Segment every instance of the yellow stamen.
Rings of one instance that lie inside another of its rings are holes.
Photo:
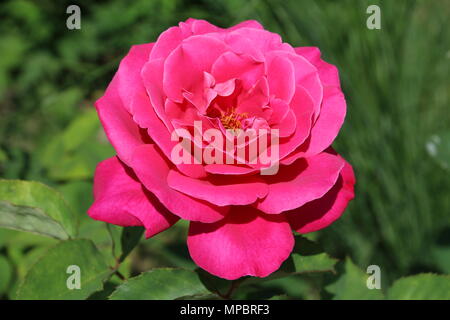
[[[227,110],[227,112],[225,112],[221,111],[221,116],[220,120],[223,125],[225,129],[238,130],[242,128],[242,124],[241,121],[247,118],[247,113],[241,113],[243,114],[236,113],[234,108],[232,108]]]

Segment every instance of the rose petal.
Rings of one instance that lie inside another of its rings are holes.
[[[118,74],[116,74],[102,97],[96,101],[95,106],[106,134],[109,140],[115,149],[120,159],[128,164],[135,148],[145,143],[145,137],[137,124],[133,121],[132,117],[125,109],[119,94],[118,84]]]
[[[290,157],[290,154],[294,152],[308,137],[310,133],[315,108],[314,103],[311,97],[303,87],[297,86],[296,92],[290,104],[291,110],[295,113],[296,122],[295,131],[293,135],[288,138],[280,139],[279,153],[282,164],[287,164],[285,158]],[[288,162],[290,164],[298,158],[296,158]]]
[[[173,127],[170,123],[170,119],[165,112],[165,102],[166,98],[163,89],[163,83],[164,59],[156,59],[148,62],[142,67],[141,78],[146,90],[142,91],[137,103],[133,103],[132,108],[133,117],[138,124],[143,128],[150,128],[153,124],[153,119],[150,114],[150,108],[152,108],[159,118],[165,125],[169,132],[173,131]],[[142,94],[146,92],[148,96],[147,98]],[[140,98],[144,96],[144,100]]]
[[[214,91],[216,91],[218,95],[223,96],[229,96],[234,92],[235,88],[235,80],[237,79],[231,79],[224,82],[218,83],[213,87]]]
[[[160,35],[155,43],[150,55],[149,60],[162,59],[166,59],[169,54],[186,38],[192,35],[191,27],[185,24],[188,28],[173,27],[169,28]]]
[[[338,70],[335,66],[324,61],[320,58],[321,54],[319,48],[315,47],[299,47],[295,49],[296,53],[301,55],[313,64],[318,70],[319,76],[323,85],[326,86],[334,86],[340,88],[340,83]]]
[[[258,21],[254,20],[247,20],[238,24],[227,29],[227,31],[230,31],[242,28],[251,28],[260,29],[264,29],[264,28]]]
[[[142,83],[140,75],[140,69],[147,60],[153,44],[133,45],[128,54],[123,58],[113,79],[107,89],[103,97],[96,101],[96,108],[108,138],[122,160],[127,163],[131,154],[136,146],[141,145],[146,138],[143,136],[141,131],[130,115],[131,107],[136,95],[145,90]]]
[[[195,179],[185,176],[174,170],[170,170],[168,177],[168,183],[170,187],[185,194],[195,198],[204,200],[218,206],[237,205],[244,205],[253,203],[259,198],[265,197],[268,191],[268,187],[262,179],[253,176],[249,177],[239,177],[238,179],[224,176],[218,177],[211,176],[204,180]]]
[[[142,81],[140,75],[140,71],[142,67],[148,59],[154,44],[150,43],[151,44],[133,45],[128,53],[121,61],[117,72],[118,82],[119,80],[118,86],[119,94],[122,100],[124,106],[127,111],[131,112],[130,106],[134,96],[136,93],[143,90]]]
[[[265,61],[265,53],[274,50],[286,51],[294,54],[295,52],[293,48],[282,43],[281,37],[277,34],[265,30],[250,28],[241,28],[227,34],[224,41],[229,45],[234,52],[238,54],[247,54],[257,61],[261,62]]]
[[[270,108],[272,109],[272,113],[268,123],[272,124],[281,123],[282,121],[287,115],[290,109],[290,108],[289,104],[285,101],[277,98],[272,98],[270,102]]]
[[[193,34],[197,35],[214,32],[219,32],[223,30],[223,29],[216,26],[212,24],[205,20],[200,20],[198,19],[188,18],[185,23],[190,26],[191,30]]]
[[[257,21],[250,20],[242,22],[230,28],[226,29],[219,28],[204,20],[189,18],[185,22],[181,22],[178,27],[172,27],[165,31],[159,36],[151,53],[150,58],[152,59],[166,58],[183,40],[192,35],[197,35],[215,32],[221,32],[230,31],[242,28],[249,28],[264,29]]]
[[[283,120],[283,122],[275,124],[271,126],[271,129],[278,129],[279,131],[279,136],[282,137],[288,137],[294,133],[296,129],[296,125],[297,126],[295,113],[291,110],[289,110],[286,116]]]
[[[330,146],[336,137],[344,121],[346,113],[346,103],[345,98],[341,90],[336,87],[324,87],[324,96],[320,115],[316,122],[313,126],[311,130],[310,136],[306,142],[296,151],[296,157],[305,157],[317,154],[321,152]]]
[[[148,134],[166,156],[166,159],[171,159],[171,153],[174,147],[179,141],[171,141],[171,132],[168,131],[166,127],[156,114],[154,108],[150,105],[148,97],[145,93],[136,96],[133,102],[133,111],[137,108],[135,105],[140,104],[139,110],[145,110],[147,129]],[[177,168],[185,174],[192,177],[200,178],[206,176],[206,172],[201,164],[195,164],[191,161],[192,164],[178,164]]]
[[[269,102],[269,89],[267,79],[263,76],[251,89],[246,92],[242,93],[238,98],[236,112],[240,114],[245,114],[249,117],[260,117],[265,119],[270,117],[271,113],[270,108],[265,108]]]
[[[283,100],[289,103],[291,100],[295,92],[296,84],[294,67],[292,63],[289,59],[282,57],[275,57],[270,61],[270,65],[268,67],[268,72],[267,76],[269,87],[270,95]]]
[[[204,222],[208,223],[217,221],[223,218],[228,210],[228,207],[218,207],[201,200],[194,199],[179,192],[174,190],[168,186],[167,179],[170,168],[169,164],[164,158],[154,145],[147,144],[136,149],[133,155],[132,168],[139,179],[149,191],[151,191],[168,210],[180,217],[186,220]]]
[[[246,275],[264,277],[277,270],[284,260],[288,258],[294,246],[294,237],[284,215],[270,216],[262,214],[253,208],[245,207],[234,207],[224,220],[211,224],[191,222],[187,241],[190,254],[195,263],[212,274],[229,280],[233,280]]]
[[[115,157],[101,162],[97,167],[94,180],[94,197],[95,201],[88,211],[91,218],[122,226],[131,226],[144,225],[146,229],[146,238],[150,237],[168,228],[176,222],[179,218],[172,214],[160,204],[158,200],[149,192],[147,191],[137,179],[133,172]]]
[[[223,82],[233,79],[240,79],[244,90],[249,90],[264,74],[264,64],[256,61],[249,56],[245,55],[238,55],[229,51],[221,55],[213,64],[211,73],[218,83]]]
[[[222,53],[226,52],[226,45],[221,41],[210,36],[202,35],[198,36],[193,36],[185,40],[169,55],[164,64],[163,88],[168,98],[176,102],[182,102],[184,92],[188,92],[194,95],[195,98],[194,103],[200,112],[204,113],[206,107],[206,102],[203,96],[203,87],[204,71],[210,71],[213,64]]]
[[[307,233],[319,230],[328,226],[341,216],[348,204],[354,197],[354,190],[355,178],[352,167],[349,163],[346,162],[335,185],[321,198],[310,202],[297,209],[290,212],[286,215],[293,229],[300,233]]]
[[[245,165],[220,164],[209,164],[205,166],[205,171],[212,174],[231,175],[241,175],[253,173],[257,171],[258,169],[256,168],[252,168]]]
[[[312,157],[298,160],[290,166],[281,167],[277,175],[271,176],[263,176],[269,186],[269,193],[265,198],[257,203],[257,208],[267,213],[276,214],[297,208],[308,202],[322,197],[327,191],[331,189],[338,179],[340,171],[344,165],[344,160],[337,156],[325,152]]]
[[[319,114],[323,96],[323,87],[316,67],[313,65],[306,59],[304,57],[297,54],[279,50],[267,53],[267,60],[269,64],[272,59],[283,57],[289,59],[292,63],[294,67],[295,73],[296,85],[305,88],[308,93],[314,101],[315,109],[315,113],[316,119]]]
[[[194,125],[194,121],[201,121],[201,119],[198,110],[189,103],[184,103],[178,104],[168,99],[167,98],[165,105],[165,112],[170,119],[173,126],[175,129],[174,121],[179,124],[182,124],[192,126]]]
[[[186,20],[185,24],[190,25],[191,29],[194,34],[202,34],[214,32],[225,32],[234,30],[242,28],[249,28],[264,29],[259,22],[254,20],[250,20],[244,21],[236,25],[226,29],[220,28],[210,23],[205,20],[201,20],[190,18]]]

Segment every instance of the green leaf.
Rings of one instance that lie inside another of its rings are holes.
[[[84,299],[93,293],[102,289],[104,281],[111,275],[112,271],[105,262],[104,258],[94,245],[92,241],[80,239],[63,241],[54,247],[48,250],[46,254],[30,269],[20,287],[17,294],[17,299],[27,299],[31,300],[40,299],[60,299],[69,300]],[[69,277],[74,276],[73,272],[68,272],[68,266],[78,266],[80,271],[80,289],[69,289],[67,284]]]
[[[106,223],[106,228],[111,239],[112,255],[115,261],[118,261],[122,251],[120,240],[121,237],[122,227]]]
[[[103,289],[95,292],[86,299],[89,300],[107,300],[108,298],[116,288],[117,286],[117,284],[110,281],[106,281],[104,284]]]
[[[369,289],[367,286],[367,280],[369,275],[361,270],[348,258],[347,258],[345,262],[344,272],[336,282],[326,287],[326,290],[334,295],[333,300],[377,300],[385,298],[379,289]]]
[[[11,265],[7,259],[4,256],[0,255],[0,296],[6,292],[9,286],[12,276],[12,269]]]
[[[262,281],[266,281],[285,277],[298,274],[303,274],[323,272],[335,272],[334,267],[338,260],[331,257],[326,253],[324,252],[320,245],[302,236],[298,235],[295,238],[295,246],[291,255],[282,265],[278,271],[265,278],[246,278],[244,285],[257,283]]]
[[[0,227],[2,227],[35,233],[60,239],[67,239],[76,235],[77,220],[72,211],[58,192],[41,183],[31,181],[9,180],[0,179]]]
[[[56,221],[49,217],[39,209],[22,206],[15,206],[1,200],[0,205],[0,226],[2,227],[32,232],[43,235],[60,239],[67,239],[68,235],[62,226]]]
[[[239,281],[241,280],[237,280],[231,281],[215,276],[204,270],[200,268],[196,268],[195,271],[198,275],[200,279],[203,284],[209,291],[223,295],[224,294],[229,290],[233,283],[234,282]]]
[[[145,230],[143,227],[120,227],[109,224],[106,225],[112,241],[112,249],[114,258],[119,262],[122,262],[126,258],[139,242]]]
[[[61,185],[58,187],[58,191],[62,194],[64,198],[76,214],[79,216],[80,222],[84,220],[85,221],[91,219],[86,213],[93,201],[92,186],[92,181],[72,181]]]
[[[183,297],[204,295],[209,293],[200,280],[198,276],[195,272],[183,269],[163,268],[158,268],[142,274],[136,277],[130,279],[118,287],[110,297],[113,300],[154,300],[152,299],[169,300],[178,299]]]
[[[241,287],[254,285],[259,286],[259,289],[267,283],[272,281],[297,275],[305,275],[318,274],[326,272],[335,272],[334,267],[338,261],[338,260],[331,257],[323,251],[322,247],[317,243],[302,236],[298,235],[295,238],[295,245],[291,255],[281,266],[278,270],[267,277],[263,278],[251,277],[242,278],[238,280],[238,286]],[[220,292],[223,294],[230,285],[230,281],[227,282],[221,278],[214,279],[215,277],[211,275],[207,276],[202,275],[202,280],[210,291]],[[240,291],[238,289],[234,291]]]
[[[124,227],[122,230],[120,242],[121,244],[121,249],[122,251],[120,256],[119,261],[123,261],[126,258],[139,242],[145,230],[143,227]]]
[[[295,273],[324,272],[334,272],[334,267],[338,260],[331,257],[326,253],[324,252],[320,245],[312,241],[300,236],[296,236],[296,242],[295,247],[291,256],[292,263],[291,267],[293,267],[291,270]]]
[[[426,274],[416,275],[407,277],[396,280],[388,291],[387,298],[391,300],[450,300],[450,276],[446,275]]]

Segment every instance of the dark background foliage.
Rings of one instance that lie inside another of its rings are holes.
[[[76,209],[81,218],[80,233],[86,238],[94,239],[99,248],[107,248],[110,242],[106,225],[86,218],[86,211],[92,200],[92,175],[97,162],[114,154],[103,135],[92,104],[102,94],[130,45],[155,41],[159,33],[189,17],[205,19],[224,28],[247,19],[256,19],[271,31],[280,33],[285,41],[295,46],[319,46],[325,60],[338,66],[348,105],[346,121],[334,146],[354,166],[357,178],[356,197],[342,218],[332,226],[310,236],[322,244],[334,257],[341,258],[348,256],[363,269],[372,263],[381,266],[386,284],[399,277],[420,272],[450,273],[450,184],[448,163],[434,156],[435,142],[449,134],[450,126],[449,98],[450,92],[450,32],[447,26],[450,15],[450,1],[429,0],[367,1],[252,0],[248,1],[190,0],[80,1],[16,0],[1,2],[0,8],[0,178],[41,181],[60,190]],[[0,284],[0,296],[10,298],[29,267],[54,240],[0,228],[0,262],[10,275],[4,289]],[[185,224],[181,224],[151,240],[143,240],[123,272],[136,273],[157,266],[178,266],[193,268],[184,244]],[[310,286],[315,277],[274,284],[270,289],[300,297],[315,298],[321,295]],[[368,30],[366,8],[371,4],[379,4],[382,15],[382,30]],[[81,7],[81,30],[68,30],[66,9],[72,3]],[[294,292],[294,285],[309,290]]]

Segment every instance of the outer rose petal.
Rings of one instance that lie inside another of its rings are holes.
[[[102,97],[96,101],[95,105],[101,122],[104,128],[106,134],[109,140],[115,149],[120,159],[126,163],[129,164],[130,159],[133,152],[136,147],[144,144],[144,136],[138,126],[133,120],[130,114],[125,109],[119,95],[118,86],[118,75],[116,74]]]
[[[94,180],[94,195],[95,201],[88,211],[88,213],[93,219],[123,226],[133,226],[144,225],[146,229],[146,238],[150,237],[168,228],[180,219],[167,211],[151,193],[144,189],[142,185],[136,178],[132,171],[115,157],[102,161],[97,167]]]
[[[354,198],[354,190],[355,178],[353,170],[350,164],[346,162],[340,174],[340,176],[334,187],[323,197],[308,203],[301,207],[286,214],[293,229],[300,233],[307,233],[319,230],[328,226],[340,217],[347,206],[348,202]]]
[[[120,63],[117,73],[119,82],[118,86],[119,94],[123,102],[125,109],[129,112],[131,112],[131,104],[135,95],[140,92],[145,91],[141,77],[141,70],[144,64],[148,61],[149,55],[154,45],[152,42],[151,44],[134,45]]]
[[[164,59],[179,45],[181,41],[188,37],[192,35],[190,27],[186,28],[182,28],[174,26],[168,29],[162,33],[158,38],[152,51],[150,55],[150,60],[159,59],[161,58]]]
[[[338,87],[324,87],[324,96],[321,111],[319,117],[311,130],[310,137],[300,149],[300,153],[305,157],[311,156],[321,152],[330,146],[336,137],[344,121],[346,113],[346,104],[344,96],[342,92]]]
[[[247,54],[254,58],[257,61],[265,61],[264,53],[273,50],[286,50],[284,51],[295,53],[294,49],[288,45],[282,43],[280,35],[265,30],[250,28],[241,28],[228,33],[225,38],[225,42],[229,45],[234,52],[238,54]]]
[[[193,33],[196,34],[203,34],[213,32],[224,32],[233,30],[241,28],[249,28],[264,29],[258,22],[254,20],[250,20],[244,21],[234,26],[227,29],[223,29],[212,24],[205,20],[201,20],[190,18],[183,24],[190,26]]]
[[[144,143],[144,136],[137,125],[133,120],[130,114],[131,106],[136,96],[140,92],[146,92],[141,80],[140,70],[147,58],[154,44],[134,45],[121,62],[118,70],[103,96],[95,102],[96,108],[106,133],[111,143],[114,147],[122,161],[128,163],[134,148]]]
[[[149,108],[152,108],[159,118],[165,125],[169,132],[173,131],[173,127],[170,123],[170,120],[164,111],[166,98],[163,92],[162,83],[163,79],[164,59],[155,59],[144,64],[141,70],[141,75],[142,81],[146,89],[142,91],[142,95],[147,94],[144,100],[142,98],[140,103],[133,103],[132,107],[132,111],[134,119],[142,128],[148,128],[152,126],[153,118],[150,114]]]
[[[199,221],[207,223],[215,222],[222,219],[228,210],[226,207],[217,207],[201,200],[194,199],[184,194],[174,190],[168,186],[167,179],[170,168],[168,163],[155,146],[151,144],[147,144],[137,148],[133,156],[132,168],[143,185],[154,194],[169,211],[186,220],[195,221]]]
[[[264,28],[258,21],[254,20],[246,20],[232,27],[228,28],[228,30],[233,30],[241,28],[251,28],[260,29],[264,29]]]
[[[166,58],[181,42],[189,36],[214,32],[223,32],[235,30],[241,28],[249,28],[264,29],[257,21],[251,20],[245,21],[227,29],[223,29],[213,25],[206,21],[189,18],[185,22],[181,22],[178,27],[174,26],[163,32],[158,38],[155,46],[151,53],[150,59]]]
[[[296,53],[300,54],[313,64],[318,70],[319,76],[324,86],[334,86],[340,88],[340,82],[339,77],[338,70],[335,66],[324,61],[320,58],[321,54],[319,48],[315,47],[299,47],[295,49]]]
[[[289,257],[294,245],[294,237],[284,215],[271,216],[265,215],[253,208],[245,206],[238,206],[233,208],[224,220],[211,224],[191,222],[187,241],[190,254],[195,263],[210,273],[223,278],[231,280],[248,275],[260,277],[264,277],[278,269],[283,261]]]
[[[277,175],[264,177],[269,185],[269,192],[267,196],[257,204],[257,208],[267,213],[276,214],[297,208],[310,201],[320,198],[333,187],[337,180],[340,172],[344,165],[344,160],[335,155],[324,152],[320,154],[306,159],[299,160],[291,165],[286,167],[281,168]]]
[[[193,34],[197,35],[200,34],[210,33],[214,32],[218,32],[222,29],[205,20],[201,20],[190,18],[183,23],[186,25],[190,27]]]

